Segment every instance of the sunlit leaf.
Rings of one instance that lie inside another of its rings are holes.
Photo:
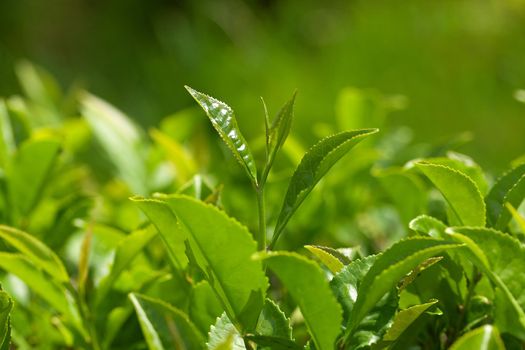
[[[484,326],[476,329],[469,332],[464,335],[453,344],[450,348],[452,350],[474,350],[472,349],[481,350],[506,350],[503,342],[496,327],[489,325]]]
[[[241,133],[236,120],[233,110],[225,103],[195,90],[188,86],[185,87],[188,91],[204,110],[209,118],[212,124],[223,140],[246,171],[252,182],[257,183],[257,171],[254,159],[252,154],[245,139]]]
[[[344,265],[337,257],[331,254],[325,250],[312,245],[308,245],[304,247],[318,258],[322,263],[328,267],[331,272],[335,274],[339,272],[343,269]]]
[[[340,331],[340,327],[342,319],[341,314],[341,309],[330,289],[323,273],[323,272],[317,264],[297,254],[288,252],[276,252],[262,255],[267,266],[275,273],[285,286],[294,300],[298,305],[304,318],[309,331],[318,350],[332,350],[336,339]]]
[[[336,162],[340,159],[358,143],[368,136],[378,132],[378,129],[365,129],[361,130],[347,131],[326,138],[320,141],[311,148],[304,156],[292,176],[284,201],[282,208],[277,221],[271,246],[274,246],[278,238],[293,214],[311,191],[314,187]]]

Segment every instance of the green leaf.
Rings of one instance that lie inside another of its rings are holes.
[[[344,264],[335,256],[331,254],[325,250],[315,246],[308,245],[304,247],[311,252],[315,256],[325,265],[326,265],[331,272],[335,274],[339,272],[344,268]]]
[[[451,209],[455,216],[455,220],[463,225],[476,226],[485,226],[485,205],[482,195],[474,182],[466,175],[447,166],[432,163],[424,161],[420,161],[415,164],[417,168],[423,172],[432,182],[442,194],[449,204]]]
[[[48,247],[43,243],[29,234],[8,226],[0,225],[0,238],[7,242],[23,254],[34,264],[42,269],[55,278],[60,282],[69,282],[69,276],[60,258]]]
[[[275,337],[292,340],[292,330],[289,319],[286,316],[279,308],[271,299],[266,299],[265,303],[258,320],[256,328],[256,334],[261,335]]]
[[[65,288],[58,284],[43,273],[27,258],[23,255],[3,252],[0,252],[0,268],[19,277],[34,293],[38,294],[41,298],[49,303],[53,307],[60,312],[67,315],[71,315],[72,313],[69,302],[67,298]]]
[[[11,203],[18,211],[23,216],[27,215],[36,205],[47,181],[58,156],[60,148],[60,142],[51,138],[42,138],[38,139],[30,139],[24,142],[15,154],[8,172],[8,186]]]
[[[10,339],[11,337],[10,314],[13,308],[14,303],[10,296],[0,288],[0,349],[4,350],[5,349],[9,349]]]
[[[500,177],[496,182],[485,199],[487,207],[487,212],[488,226],[501,230],[505,229],[509,222],[512,216],[505,208],[505,203],[510,203],[514,208],[518,208],[525,196],[525,163],[514,168]]]
[[[179,224],[175,215],[166,204],[162,201],[154,199],[146,199],[138,197],[134,197],[130,199],[135,202],[157,229],[164,243],[171,261],[174,267],[179,270],[184,270],[188,264],[188,259],[185,253],[185,248],[186,234]]]
[[[292,97],[281,109],[273,121],[271,125],[268,126],[266,140],[267,145],[268,159],[266,166],[268,172],[274,161],[277,153],[283,145],[290,131],[293,118],[294,108],[294,104],[296,96],[296,92],[295,91]]]
[[[130,292],[129,297],[135,308],[143,334],[150,350],[171,349],[191,350],[194,349],[205,349],[205,341],[196,328],[183,312],[164,302],[156,299]]]
[[[524,235],[525,233],[525,218],[521,216],[519,212],[509,203],[506,203],[505,206],[507,209],[511,214],[511,215],[517,223],[521,230]]]
[[[410,307],[406,309],[400,310],[396,315],[394,319],[392,324],[384,336],[381,342],[382,347],[391,345],[398,340],[409,327],[411,325],[425,312],[432,306],[439,302],[436,300],[432,300],[427,303],[415,305]]]
[[[217,294],[228,316],[241,332],[251,331],[255,328],[258,316],[263,305],[265,293],[268,283],[260,261],[251,260],[251,256],[256,252],[256,243],[247,229],[235,220],[231,218],[214,206],[196,200],[186,196],[174,195],[163,197],[165,205],[173,211],[189,240],[189,245],[197,263],[211,286]]]
[[[4,100],[0,98],[0,164],[4,169],[7,165],[9,160],[16,149],[16,143],[15,143],[13,131],[8,111]]]
[[[465,252],[467,257],[481,269],[497,287],[495,309],[495,324],[504,332],[509,332],[525,341],[525,292],[525,276],[523,272],[525,268],[525,249],[519,241],[508,235],[492,229],[482,228],[454,227],[447,230],[451,237],[466,244],[468,248]]]
[[[356,301],[350,315],[348,326],[349,333],[351,333],[374,305],[404,277],[415,268],[424,261],[444,251],[460,247],[463,245],[427,237],[414,237],[397,242],[376,258],[376,260],[363,279],[359,287]]]
[[[467,333],[460,338],[451,346],[450,350],[474,350],[472,349],[481,350],[505,350],[504,343],[500,337],[498,329],[496,327],[489,325],[485,325],[485,326],[478,328]]]
[[[258,349],[281,350],[303,350],[304,348],[300,346],[293,341],[285,338],[271,336],[261,335],[249,335],[245,337],[248,340],[252,341],[258,345]]]
[[[211,325],[215,323],[216,320],[224,311],[215,293],[207,281],[203,280],[196,284],[192,287],[190,304],[189,309],[189,315],[191,319],[203,334],[207,334]]]
[[[235,327],[229,319],[225,312],[220,316],[222,317],[217,318],[216,323],[211,326],[208,338],[207,346],[209,350],[246,350],[243,339]]]
[[[413,219],[409,224],[409,228],[416,232],[425,234],[435,238],[445,238],[446,236],[445,231],[447,227],[444,223],[437,219],[433,217],[425,215],[421,215]]]
[[[282,282],[300,309],[310,334],[318,350],[332,350],[336,339],[339,333],[342,319],[341,314],[341,309],[330,289],[326,280],[323,272],[316,263],[297,254],[288,252],[272,252],[260,256],[265,260],[266,266],[272,270]]]
[[[346,131],[323,139],[313,146],[304,156],[292,176],[284,201],[281,211],[277,220],[273,238],[270,246],[273,247],[290,218],[314,187],[336,162],[340,159],[358,143],[368,136],[377,133],[379,129],[361,129],[363,130]]]
[[[141,253],[144,248],[157,234],[156,230],[152,227],[148,227],[148,228],[136,231],[125,237],[118,245],[115,252],[115,256],[111,268],[110,272],[100,283],[97,290],[95,304],[97,304],[103,299],[104,299],[116,280],[136,256]]]
[[[225,103],[195,90],[188,86],[185,86],[190,95],[196,100],[206,113],[212,124],[223,140],[233,153],[235,157],[243,167],[254,184],[257,184],[257,171],[254,159],[252,154],[248,147],[247,143],[239,129],[233,110]]]
[[[145,195],[147,192],[147,176],[145,164],[145,153],[146,149],[141,133],[135,124],[120,111],[106,102],[91,94],[84,93],[81,99],[82,114],[88,122],[96,138],[115,167],[117,174],[129,187],[134,193]]]

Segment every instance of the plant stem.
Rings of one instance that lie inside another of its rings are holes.
[[[258,210],[259,230],[259,234],[257,238],[258,244],[258,251],[262,251],[266,250],[266,224],[265,207],[264,188],[264,184],[260,184],[256,189],[257,199]]]

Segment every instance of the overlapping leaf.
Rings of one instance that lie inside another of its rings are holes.
[[[454,214],[453,220],[463,225],[476,226],[485,226],[485,204],[482,195],[474,182],[466,175],[447,166],[432,163],[424,161],[416,162],[417,168],[421,170],[431,181],[443,195],[449,204],[451,209]]]
[[[10,314],[13,308],[14,303],[10,296],[0,288],[0,349],[5,350],[9,349],[10,345],[11,332],[10,318]]]
[[[360,130],[347,131],[326,138],[320,141],[311,148],[304,156],[293,174],[287,191],[285,197],[283,205],[277,221],[271,246],[273,246],[289,220],[294,213],[314,187],[336,162],[340,159],[358,143],[368,136],[378,132],[378,129],[364,129]]]
[[[339,333],[342,319],[341,314],[341,308],[331,291],[325,278],[323,272],[317,264],[297,254],[288,252],[277,252],[262,255],[266,264],[278,277],[281,280],[300,309],[313,340],[318,350],[332,350],[336,339]]]
[[[160,300],[137,294],[132,293],[128,296],[132,302],[138,317],[139,322],[146,341],[150,350],[175,349],[187,350],[200,349],[205,349],[205,341],[197,329],[183,312]]]
[[[195,90],[186,85],[187,92],[196,100],[206,113],[214,127],[228,147],[233,153],[235,157],[243,167],[253,182],[257,184],[257,171],[254,159],[246,141],[239,129],[233,110],[225,103]]]
[[[453,350],[474,350],[472,349],[481,350],[506,350],[503,342],[496,327],[489,325],[484,326],[476,329],[469,332],[464,335],[453,344],[450,349]]]
[[[489,226],[499,230],[505,229],[511,218],[511,214],[505,209],[505,204],[510,203],[513,207],[517,208],[525,197],[525,163],[514,168],[500,177],[496,182],[486,197],[485,200],[487,207],[487,217]]]

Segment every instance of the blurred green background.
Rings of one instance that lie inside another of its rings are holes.
[[[376,89],[384,94],[406,96],[407,107],[391,115],[388,123],[393,126],[408,125],[414,132],[415,140],[435,143],[464,131],[471,131],[475,139],[462,150],[471,155],[483,166],[494,171],[500,170],[524,151],[525,106],[514,99],[515,90],[525,87],[525,3],[519,0],[359,1],[287,1],[265,0],[256,1],[78,0],[1,0],[0,8],[0,96],[7,96],[20,91],[14,71],[15,63],[23,57],[43,67],[55,75],[64,87],[78,84],[116,105],[145,126],[157,125],[162,117],[194,105],[182,86],[187,84],[224,100],[236,110],[243,130],[251,140],[262,130],[263,114],[259,96],[263,96],[274,113],[296,87],[299,91],[294,134],[306,144],[311,144],[319,135],[316,123],[333,124],[338,93],[346,86]]]

